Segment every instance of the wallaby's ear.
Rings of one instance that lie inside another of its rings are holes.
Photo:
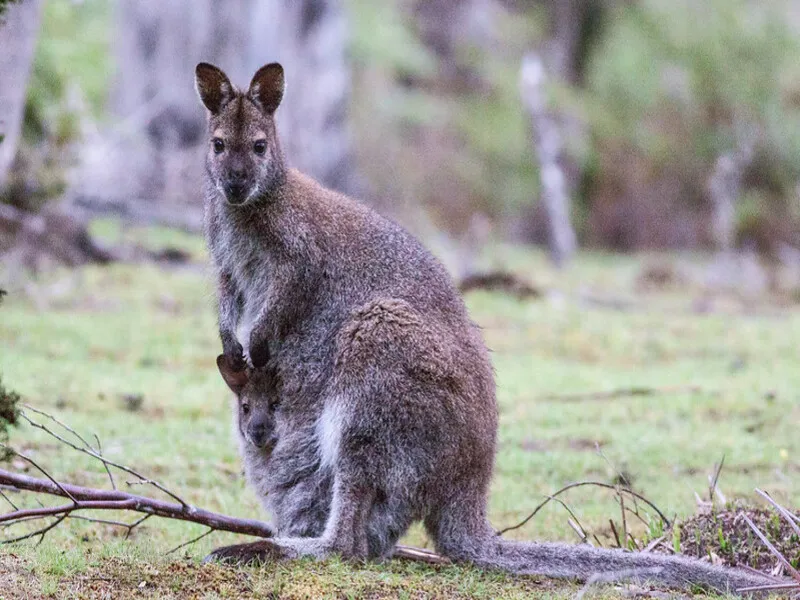
[[[275,112],[282,100],[285,88],[284,74],[283,67],[278,63],[270,63],[260,68],[252,78],[248,92],[248,97],[260,107],[266,113],[271,114]]]
[[[241,393],[248,380],[248,375],[246,370],[242,371],[237,371],[233,370],[227,357],[223,353],[216,358],[218,368],[224,380],[231,390],[237,395]]]
[[[198,94],[201,100],[208,110],[213,114],[218,113],[234,96],[234,89],[225,73],[215,66],[208,63],[200,63],[196,66],[195,73],[195,83]]]

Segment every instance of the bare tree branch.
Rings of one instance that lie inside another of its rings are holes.
[[[32,426],[44,431],[59,441],[78,451],[88,455],[100,461],[107,466],[112,466],[136,477],[143,483],[147,483],[152,485],[181,504],[188,510],[190,507],[184,500],[157,482],[144,476],[127,466],[111,461],[107,459],[90,447],[89,449],[80,447],[54,432],[46,426],[33,420],[22,411],[19,415]],[[49,417],[55,421],[58,422],[54,417]],[[35,411],[48,416],[40,411]]]
[[[200,535],[171,549],[164,554],[169,555],[185,547],[197,542],[211,534],[217,530],[213,528],[209,528],[207,531]]]
[[[128,510],[154,516],[187,521],[205,525],[218,530],[262,537],[271,537],[274,530],[266,523],[255,520],[236,518],[194,507],[172,503],[157,499],[131,494],[118,490],[105,490],[58,483],[0,469],[0,484],[10,485],[20,490],[43,493],[62,497],[67,496],[75,499],[75,504],[19,510],[0,516],[0,522],[6,522],[30,516],[54,516],[68,514],[82,510]]]
[[[661,510],[647,498],[628,488],[618,488],[617,486],[595,481],[585,481],[581,482],[576,482],[563,487],[559,490],[548,496],[524,519],[515,525],[504,528],[497,532],[497,535],[502,535],[510,531],[521,528],[526,524],[547,504],[556,497],[571,489],[586,486],[595,486],[621,493],[625,493],[645,503],[657,513],[665,526],[669,526],[670,522]]]

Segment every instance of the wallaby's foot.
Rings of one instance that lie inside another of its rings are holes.
[[[211,562],[221,562],[238,565],[242,565],[274,561],[296,559],[304,557],[312,557],[317,560],[323,560],[333,555],[337,555],[349,562],[360,563],[366,560],[366,555],[362,556],[349,552],[343,552],[327,539],[323,538],[282,538],[270,540],[263,540],[251,543],[225,546],[216,549],[203,559],[203,564]]]
[[[287,555],[282,547],[269,540],[263,540],[257,542],[224,546],[216,549],[203,559],[202,563],[219,562],[236,565],[260,564],[274,561],[283,560],[295,557]]]

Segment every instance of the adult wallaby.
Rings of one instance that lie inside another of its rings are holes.
[[[236,370],[245,367],[245,351],[256,368],[268,361],[278,374],[280,403],[275,416],[280,429],[270,459],[269,493],[283,492],[275,539],[218,549],[210,558],[245,560],[252,558],[313,556],[380,557],[389,555],[398,539],[414,521],[422,520],[438,551],[454,560],[517,573],[584,579],[598,573],[620,573],[673,586],[704,585],[724,591],[771,581],[739,570],[719,568],[691,559],[558,544],[511,541],[498,537],[487,519],[487,498],[495,454],[497,412],[493,371],[484,342],[443,266],[410,233],[357,202],[325,188],[285,164],[273,119],[284,92],[283,68],[274,62],[257,70],[246,92],[237,90],[222,71],[203,62],[196,67],[196,87],[208,113],[206,212],[207,240],[219,274],[220,332],[225,355]]]

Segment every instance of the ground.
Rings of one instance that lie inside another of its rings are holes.
[[[671,518],[687,519],[698,511],[696,493],[706,500],[714,465],[725,457],[718,488],[728,497],[758,503],[753,488],[760,487],[788,506],[800,496],[800,438],[795,431],[800,415],[800,306],[795,295],[713,294],[697,282],[708,267],[706,257],[583,255],[564,273],[555,272],[538,252],[496,248],[486,262],[511,269],[545,294],[522,300],[508,294],[479,291],[468,294],[470,312],[483,330],[496,367],[500,408],[499,452],[491,499],[491,519],[498,528],[518,522],[544,497],[572,481],[589,480],[612,483],[626,480]],[[103,239],[182,247],[194,257],[188,266],[128,264],[10,279],[9,295],[0,311],[0,372],[5,383],[36,407],[51,411],[87,435],[98,434],[109,457],[136,467],[202,507],[239,516],[263,517],[259,504],[242,479],[231,426],[230,398],[213,362],[219,345],[215,330],[213,282],[199,238],[164,230],[120,231],[111,223],[98,223],[94,229]],[[115,527],[68,520],[37,547],[33,542],[0,547],[0,598],[228,598],[571,598],[579,588],[574,585],[485,573],[475,569],[399,563],[355,566],[333,561],[323,564],[304,562],[240,570],[198,564],[212,547],[245,539],[219,532],[166,557],[165,552],[204,531],[200,526],[152,519],[127,540]],[[605,545],[616,546],[609,519],[619,534],[625,526],[640,545],[665,533],[665,544],[674,544],[653,513],[641,510],[647,526],[629,514],[624,526],[614,491],[584,486],[561,495],[585,529]],[[66,481],[87,485],[107,485],[103,469],[23,426],[13,431],[11,441]],[[564,506],[552,502],[524,527],[506,535],[514,538],[578,541]],[[413,529],[406,541],[420,546],[428,543],[420,529]],[[619,598],[623,592],[605,587],[591,597]],[[16,458],[3,468],[29,468]]]

